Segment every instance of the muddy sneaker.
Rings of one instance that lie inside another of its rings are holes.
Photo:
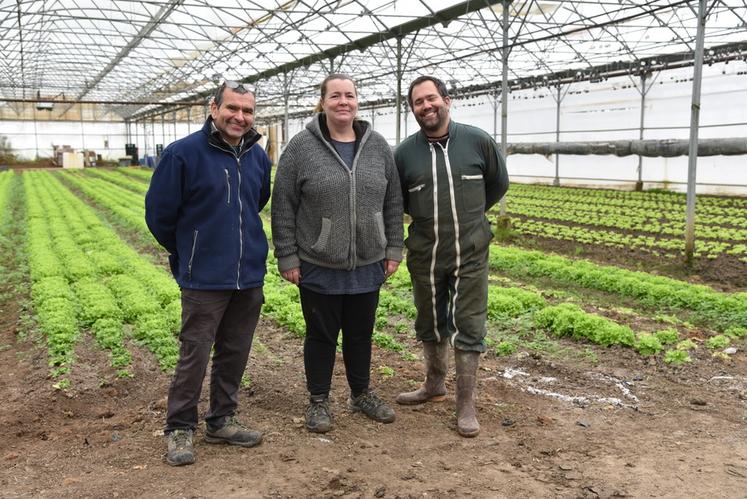
[[[179,466],[191,464],[195,463],[195,455],[193,445],[193,431],[188,429],[184,430],[177,429],[172,431],[167,434],[167,449],[166,460],[169,465],[174,466]]]
[[[395,414],[393,410],[372,391],[368,391],[354,398],[350,398],[348,401],[349,408],[356,412],[360,411],[373,420],[378,422],[387,423],[392,423],[395,419]]]
[[[307,409],[305,417],[306,421],[305,424],[308,431],[318,433],[325,433],[331,430],[332,426],[332,419],[327,396],[312,396],[310,399],[310,404]]]
[[[211,429],[208,424],[204,438],[207,443],[224,443],[246,447],[252,447],[261,443],[262,439],[262,433],[258,431],[252,430],[247,427],[238,421],[235,417],[229,418],[224,426],[218,429]]]

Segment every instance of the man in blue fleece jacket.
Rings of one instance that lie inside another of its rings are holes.
[[[270,198],[271,162],[257,142],[261,136],[254,130],[255,95],[238,82],[226,81],[218,89],[211,104],[211,113],[201,130],[173,143],[166,148],[152,178],[145,200],[147,225],[158,242],[168,251],[171,270],[181,288],[182,318],[180,355],[169,391],[165,432],[168,440],[167,463],[176,466],[194,463],[195,455],[192,440],[198,421],[197,405],[211,352],[213,348],[210,390],[210,407],[206,419],[205,441],[250,447],[261,443],[262,434],[246,427],[235,419],[239,385],[246,366],[263,299],[263,283],[268,245],[259,214]]]

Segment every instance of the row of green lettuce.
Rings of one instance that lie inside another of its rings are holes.
[[[508,215],[512,218],[512,229],[522,235],[617,248],[631,249],[663,256],[681,256],[684,252],[684,196],[674,193],[649,193],[513,184],[507,198]],[[698,214],[695,229],[696,239],[695,256],[714,260],[722,255],[729,255],[747,263],[747,205],[742,198],[699,197]]]
[[[75,346],[83,338],[82,331],[87,330],[99,344],[110,352],[111,365],[119,369],[119,376],[130,376],[131,355],[126,345],[126,335],[131,335],[135,341],[152,351],[161,367],[166,370],[173,368],[178,355],[178,344],[175,335],[180,323],[180,298],[178,288],[169,275],[133,250],[110,228],[100,220],[95,211],[63,186],[52,174],[45,172],[25,172],[23,178],[27,217],[27,251],[30,277],[32,282],[31,295],[39,326],[46,338],[53,377],[60,378],[57,386],[64,387],[70,382],[67,375],[75,364]]]
[[[745,334],[747,302],[743,294],[724,294],[705,287],[639,272],[633,272],[545,254],[493,245],[491,249],[491,267],[499,272],[516,277],[540,277],[552,280],[557,284],[597,290],[637,300],[644,306],[657,310],[685,311],[694,318],[725,333],[709,340],[711,346]],[[657,353],[677,339],[677,332],[670,328],[652,333],[635,333],[628,327],[596,314],[586,312],[575,303],[550,304],[538,293],[515,287],[490,286],[488,308],[489,321],[499,327],[508,320],[529,316],[535,326],[559,337],[570,337],[606,346],[617,345],[634,348],[641,354]],[[411,332],[415,310],[412,301],[409,275],[404,264],[382,289],[375,338],[379,346],[405,352],[404,344],[396,339],[396,333]],[[112,212],[117,203],[140,208],[140,213],[133,208],[133,216],[142,219],[142,196],[146,189],[145,175],[120,172],[87,173],[86,177],[79,177],[75,186],[86,192],[80,185],[90,182],[88,189],[108,193],[95,201]],[[299,303],[297,287],[288,284],[277,273],[275,261],[270,255],[265,292],[267,301],[263,312],[295,334],[303,336],[305,329]],[[667,352],[665,358],[680,360],[689,344],[686,340]],[[140,203],[127,196],[127,192],[137,194]],[[499,344],[498,351],[505,351],[505,345]]]

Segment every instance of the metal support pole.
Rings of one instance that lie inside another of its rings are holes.
[[[372,130],[375,130],[375,117],[376,115],[375,110],[373,107],[371,110],[371,126]]]
[[[172,117],[174,132],[174,141],[176,141],[178,137],[177,136],[177,129],[176,112],[174,112]],[[165,142],[164,144],[164,148],[166,146]]]
[[[502,44],[502,85],[501,94],[502,98],[501,115],[501,149],[507,162],[508,157],[507,153],[507,118],[508,84],[508,57],[509,53],[508,32],[509,21],[508,12],[511,0],[504,0],[503,4],[502,21],[502,33],[503,37]],[[500,206],[499,213],[501,217],[506,217],[506,201],[504,196],[500,201]]]
[[[80,104],[80,117],[81,133],[82,145],[82,149],[84,152],[86,148],[85,141],[85,134],[83,118],[83,104]],[[84,153],[84,166],[85,164],[85,151]]]
[[[284,103],[284,109],[283,132],[282,145],[281,150],[284,150],[289,140],[289,98],[290,80],[287,71],[284,75],[283,95]]]
[[[561,86],[562,85],[558,84],[557,89],[556,112],[556,142],[559,142],[560,134],[560,110],[562,98],[561,93]],[[559,175],[559,161],[560,155],[556,153],[555,158],[555,177],[553,183],[554,186],[560,186]]]
[[[154,161],[155,163],[156,153],[156,140],[155,121],[155,117],[151,117],[151,130],[153,142],[152,141],[153,153]],[[146,167],[147,165],[147,159],[146,161]]]
[[[408,125],[409,107],[407,101],[406,101],[404,102],[403,103],[403,113],[404,133],[404,137],[406,137],[409,135],[408,130]]]
[[[642,140],[644,136],[644,127],[645,105],[645,99],[647,91],[646,88],[646,73],[642,71],[641,78],[641,105],[640,118],[639,139]],[[638,157],[637,180],[635,187],[635,191],[642,191],[643,187],[642,176],[642,164],[643,158],[640,154]]]
[[[396,54],[397,60],[397,90],[395,107],[396,105],[396,131],[395,144],[399,146],[401,139],[401,120],[402,82],[402,42],[401,37],[397,37],[397,50]]]
[[[493,93],[493,100],[492,104],[493,110],[493,133],[492,135],[494,140],[497,140],[498,134],[498,96],[499,94],[496,88]]]
[[[187,122],[188,134],[191,134],[191,107],[187,107]]]
[[[147,130],[145,118],[142,122],[143,126],[143,136],[144,140],[143,147],[143,151],[140,155],[141,158],[145,158],[147,156],[148,144]]]
[[[161,116],[162,140],[162,147],[165,146],[166,142],[165,125],[165,116],[163,113]]]
[[[692,264],[694,252],[694,236],[696,191],[696,174],[698,147],[698,133],[701,91],[704,42],[704,32],[706,21],[706,0],[699,0],[697,32],[694,67],[691,113],[690,134],[688,161],[688,177],[686,205],[685,262],[688,266]]]
[[[34,107],[33,112],[34,124],[34,128],[35,150],[35,159],[38,160],[39,158],[38,134],[37,125],[37,121],[36,108]]]

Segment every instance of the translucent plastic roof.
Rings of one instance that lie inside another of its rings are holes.
[[[159,108],[155,103],[182,101],[202,101],[223,78],[255,83],[260,103],[267,112],[282,113],[287,95],[290,109],[308,109],[316,98],[317,85],[330,70],[347,73],[358,80],[363,101],[386,100],[396,95],[399,53],[403,86],[418,74],[432,73],[456,88],[500,81],[503,2],[492,0],[290,0],[173,0],[169,1],[87,0],[0,0],[0,99],[41,99],[108,103],[123,118]],[[659,1],[591,0],[587,1],[515,1],[509,5],[509,79],[539,76],[569,69],[583,69],[616,61],[628,61],[694,50],[698,1]],[[747,41],[747,1],[710,1],[705,33],[706,49]]]

